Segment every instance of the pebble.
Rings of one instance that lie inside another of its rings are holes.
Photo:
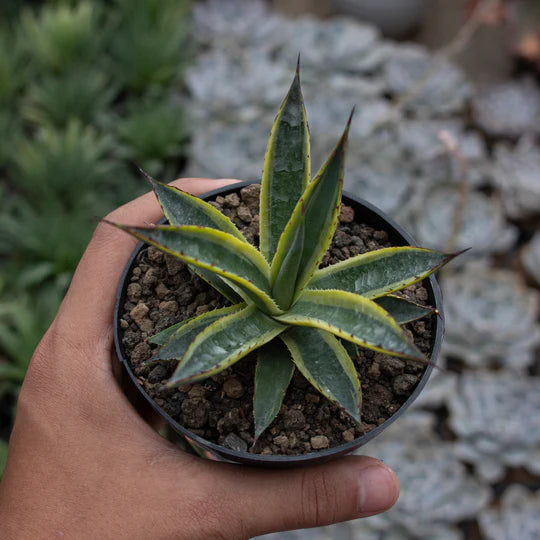
[[[237,215],[239,219],[246,223],[250,223],[252,218],[252,214],[250,209],[246,206],[246,205],[242,204],[237,208]]]
[[[289,445],[289,438],[285,435],[281,435],[274,437],[273,442],[275,445],[279,446],[282,452],[288,449]]]
[[[147,270],[143,277],[142,277],[140,281],[142,285],[148,287],[152,287],[156,285],[158,281],[158,277],[155,269],[151,268]]]
[[[252,184],[241,189],[240,194],[242,201],[249,207],[254,209],[259,207],[260,185],[258,184]]]
[[[152,262],[152,263],[157,265],[162,263],[165,254],[153,246],[149,246],[147,252],[148,259]]]
[[[202,385],[198,384],[194,384],[188,392],[188,396],[191,398],[202,398],[206,397],[206,391]]]
[[[354,431],[353,429],[349,429],[342,432],[342,437],[344,442],[352,442],[354,439]]]
[[[418,287],[416,290],[416,296],[418,300],[423,301],[427,301],[428,299],[428,291],[423,287]]]
[[[351,206],[341,205],[341,207],[339,217],[339,221],[343,223],[350,223],[354,221],[354,210]]]
[[[183,418],[183,424],[188,427],[201,428],[206,425],[208,418],[208,411],[210,407],[210,403],[206,400],[202,398],[188,398],[183,401],[181,407]]]
[[[405,362],[398,358],[388,356],[384,356],[380,361],[380,369],[382,373],[390,377],[394,377],[403,373],[405,366]]]
[[[164,283],[160,282],[156,287],[155,289],[156,295],[158,299],[163,300],[170,292],[170,290],[166,287]]]
[[[165,366],[158,364],[151,371],[148,376],[148,381],[151,383],[158,383],[165,379],[167,375],[167,370]]]
[[[152,353],[151,348],[147,342],[143,341],[137,344],[133,349],[131,353],[131,361],[135,364],[139,364],[147,360],[151,357]]]
[[[127,296],[128,300],[132,302],[137,303],[141,297],[142,288],[140,284],[136,282],[133,282],[128,285],[127,290]]]
[[[240,204],[240,199],[237,193],[231,193],[224,198],[224,205],[229,207],[232,208],[237,208]]]
[[[288,409],[283,416],[283,424],[286,429],[302,429],[306,424],[306,420],[304,415],[301,411],[294,409]]]
[[[312,449],[316,449],[315,450],[327,448],[329,447],[329,441],[327,437],[323,435],[316,435],[318,436],[311,437],[310,442]]]
[[[148,314],[149,310],[148,306],[144,303],[140,302],[130,311],[130,315],[140,329],[144,332],[149,332],[153,330],[154,326],[153,322],[148,318]]]
[[[243,452],[247,451],[248,446],[247,442],[240,437],[235,433],[230,433],[223,439],[223,446],[236,451]]]
[[[170,255],[166,255],[165,260],[168,274],[171,276],[177,275],[184,267],[184,265],[182,261]]]
[[[120,328],[125,330],[125,329],[129,328],[129,324],[126,320],[122,318],[119,322],[120,326]]]
[[[336,230],[333,241],[335,246],[338,248],[342,248],[345,246],[347,246],[352,243],[351,238],[351,236],[346,233],[339,230]]]
[[[244,393],[244,387],[242,383],[238,379],[234,378],[229,378],[224,382],[223,386],[223,390],[227,396],[227,397],[236,399],[242,397]]]
[[[411,374],[402,374],[394,378],[393,383],[393,389],[396,394],[401,395],[407,394],[411,391],[414,386],[418,381],[418,377]]]
[[[388,241],[388,235],[386,231],[375,231],[373,235],[374,238],[378,241],[382,243]]]
[[[160,314],[165,315],[175,315],[178,311],[178,304],[175,300],[171,300],[169,301],[164,301],[160,302],[159,306],[159,310]]]

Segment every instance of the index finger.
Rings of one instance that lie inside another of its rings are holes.
[[[69,320],[68,327],[79,334],[82,330],[85,334],[85,342],[100,342],[102,338],[110,335],[116,292],[123,270],[138,241],[116,228],[104,223],[99,223],[89,244],[79,263],[59,313],[59,317]],[[150,192],[126,204],[110,213],[107,219],[133,225],[144,225],[145,223],[157,221],[164,215],[154,193]],[[175,180],[171,184],[185,191],[197,195],[240,181],[235,179],[184,178]]]

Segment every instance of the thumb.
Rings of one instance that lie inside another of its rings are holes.
[[[234,492],[234,497],[229,497],[228,513],[235,516],[237,525],[242,528],[234,538],[254,536],[279,531],[320,526],[373,515],[389,509],[397,500],[399,493],[399,482],[395,473],[381,461],[368,457],[350,456],[322,465],[277,471],[233,466],[221,468],[218,474],[223,487],[228,486],[229,494]]]

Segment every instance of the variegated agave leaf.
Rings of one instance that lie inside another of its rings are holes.
[[[281,308],[286,310],[298,296],[320,263],[329,246],[337,225],[342,189],[346,142],[353,113],[351,111],[344,133],[328,159],[312,182],[307,187],[294,209],[290,220],[280,237],[271,268],[272,294]]]
[[[408,247],[401,247],[383,248],[353,257],[315,272],[308,285],[308,289],[338,289],[356,293],[371,299],[380,297],[399,290],[420,281],[434,272],[455,257],[455,254],[446,254],[424,248]]]
[[[270,263],[273,259],[280,237],[286,225],[290,221],[292,212],[310,180],[310,139],[305,109],[300,86],[299,65],[293,82],[273,124],[265,156],[261,186],[260,207],[260,248],[262,253]]]

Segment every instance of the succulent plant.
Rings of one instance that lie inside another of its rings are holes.
[[[252,351],[259,349],[255,378],[254,416],[256,438],[269,425],[279,410],[286,390],[296,367],[319,392],[346,411],[356,421],[360,420],[360,382],[353,363],[339,338],[391,355],[422,359],[422,355],[405,335],[398,324],[418,317],[418,306],[389,294],[424,278],[450,260],[452,255],[410,246],[383,249],[354,257],[320,270],[319,266],[336,230],[340,206],[346,144],[352,113],[341,138],[328,159],[315,177],[311,180],[309,135],[298,71],[274,122],[265,156],[260,201],[260,251],[248,243],[233,223],[210,204],[149,178],[169,224],[142,228],[114,224],[121,229],[190,265],[194,270],[232,302],[231,306],[215,310],[168,328],[149,340],[162,347],[152,360],[174,360],[180,362],[166,386],[172,387],[204,379],[229,367]],[[420,307],[421,317],[432,311]]]
[[[442,283],[445,302],[446,329],[443,353],[462,359],[469,365],[478,367],[503,366],[521,372],[533,361],[535,348],[540,342],[540,327],[537,322],[539,312],[540,298],[536,290],[525,287],[516,274],[508,270],[488,268],[484,261],[470,261],[457,272],[451,271],[447,272]]]
[[[540,122],[540,91],[534,81],[528,79],[517,81],[509,81],[495,85],[477,93],[472,102],[473,115],[477,123],[489,135],[495,136],[518,137],[527,133],[538,134]]]
[[[479,517],[479,522],[483,537],[487,540],[513,540],[517,538],[521,540],[534,540],[540,537],[540,492],[532,493],[524,487],[519,485],[511,485],[505,491],[499,508],[488,508],[481,511]]]
[[[520,376],[509,372],[480,372],[463,374],[458,385],[458,391],[450,396],[449,402],[450,418],[450,426],[457,436],[456,451],[462,460],[475,465],[476,472],[479,477],[491,483],[501,480],[507,467],[525,467],[535,474],[540,473],[540,433],[538,429],[538,420],[540,413],[540,394],[538,390],[540,378]]]
[[[495,148],[495,159],[493,174],[496,185],[500,188],[503,194],[503,203],[507,214],[513,218],[521,218],[537,214],[540,207],[540,183],[538,179],[538,171],[540,167],[540,150],[533,137],[523,136],[513,149],[502,143],[498,144]]]
[[[422,213],[415,212],[411,219],[415,236],[422,244],[428,247],[437,246],[448,246],[451,241],[457,213],[461,211],[460,223],[454,239],[456,249],[461,250],[471,248],[470,256],[478,257],[483,254],[498,253],[508,249],[513,245],[518,235],[517,229],[506,222],[500,203],[494,198],[477,191],[472,191],[465,196],[464,203],[460,210],[460,187],[456,185],[439,185],[424,192],[422,196],[426,210]]]

